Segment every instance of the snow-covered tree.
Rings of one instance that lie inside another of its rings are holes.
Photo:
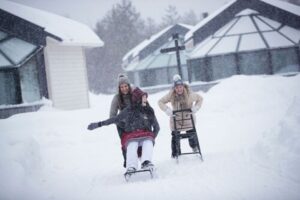
[[[176,6],[170,5],[169,5],[165,11],[166,11],[166,14],[163,16],[162,21],[162,27],[164,27],[176,24],[177,23],[180,21],[181,17],[178,12]]]
[[[197,24],[200,21],[197,16],[193,10],[189,10],[188,12],[185,12],[181,18],[180,22],[186,24],[193,25]]]
[[[156,33],[160,31],[160,28],[158,24],[156,24],[156,22],[151,18],[147,18],[145,21],[145,26],[143,30],[143,36],[144,34],[145,38],[148,38]]]
[[[113,7],[98,24],[97,23],[95,32],[103,39],[105,46],[101,48],[98,48],[88,51],[89,60],[88,65],[90,89],[96,92],[110,92],[114,90],[116,86],[116,80],[118,73],[122,72],[121,64],[122,62],[122,57],[132,48],[144,39],[144,36],[141,31],[144,27],[144,23],[141,18],[140,15],[132,4],[130,0],[122,0],[121,3],[116,3]]]

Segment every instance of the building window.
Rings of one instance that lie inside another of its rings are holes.
[[[212,71],[212,72],[211,76],[212,80],[222,79],[223,78],[228,77],[237,73],[236,68],[237,70],[235,56],[232,54],[228,54],[230,55],[224,55],[211,57],[210,62],[210,64],[209,64]]]
[[[41,99],[40,89],[38,79],[38,72],[36,63],[35,59],[32,59],[19,69],[20,75],[21,88],[22,94],[22,98],[23,102],[32,102],[37,101]]]
[[[207,73],[208,71],[205,62],[205,58],[198,59],[192,60],[190,61],[191,73],[190,72],[191,77],[191,81],[208,81]]]
[[[157,80],[155,79],[155,75],[156,75],[154,70],[144,70],[139,72],[140,76],[140,85],[141,87],[145,87],[152,86],[154,82],[153,80]]]
[[[282,49],[272,50],[271,53],[273,68],[273,72],[276,73],[295,72],[299,71],[299,59],[297,53],[297,49],[295,48],[289,48],[287,49]]]
[[[158,68],[160,69],[156,69],[154,70],[156,74],[154,81],[156,81],[151,85],[159,85],[168,84],[168,77],[167,68]]]
[[[239,61],[240,73],[243,74],[249,75],[260,74],[268,74],[270,70],[269,69],[268,55],[267,51],[256,51],[258,52],[241,53],[237,56],[239,56]]]
[[[39,47],[15,37],[9,35],[5,33],[0,31],[0,95],[0,105],[11,105],[15,104],[26,103],[36,101],[41,99],[41,95],[40,91],[38,71],[36,60],[36,56],[39,50]]]
[[[21,103],[20,100],[19,94],[17,90],[17,87],[16,72],[12,70],[8,71],[7,70],[5,71],[0,70],[0,105],[4,105],[15,104]]]

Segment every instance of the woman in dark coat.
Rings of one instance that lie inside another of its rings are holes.
[[[126,155],[127,171],[136,171],[138,164],[138,157],[137,150],[140,145],[142,148],[142,154],[141,159],[142,165],[142,169],[149,168],[153,168],[152,159],[152,155],[154,143],[156,137],[158,133],[160,128],[155,115],[153,108],[149,104],[147,100],[148,94],[144,92],[137,87],[132,92],[132,104],[124,109],[116,116],[103,121],[92,123],[88,126],[89,131],[99,127],[112,124],[116,124],[121,127],[125,131],[121,133],[121,138],[122,148],[126,151]]]

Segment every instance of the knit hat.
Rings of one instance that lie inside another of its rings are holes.
[[[120,86],[122,84],[126,84],[130,85],[130,82],[128,78],[125,74],[119,74],[118,79],[118,85]]]
[[[183,85],[184,84],[180,76],[181,75],[175,74],[173,77],[174,87],[176,87],[178,85]]]
[[[142,101],[142,96],[145,95],[148,97],[148,94],[140,89],[141,88],[136,87],[132,92],[132,103],[137,103]]]

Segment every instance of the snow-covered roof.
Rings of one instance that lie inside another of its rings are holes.
[[[223,6],[218,9],[207,17],[205,18],[197,24],[186,34],[184,39],[187,40],[192,37],[194,32],[198,30],[199,28],[203,26],[207,23],[212,19],[218,15],[230,6],[238,0],[233,0],[227,3]]]
[[[0,9],[4,10],[12,14],[28,21],[39,26],[44,28],[46,32],[59,38],[61,43],[65,45],[88,46],[103,46],[104,44],[103,42],[88,26],[70,19],[51,13],[41,10],[5,0],[0,0]]]
[[[201,21],[192,28],[185,36],[185,41],[189,40],[193,35],[193,33],[202,27],[225,10],[230,6],[237,2],[239,0],[232,0],[212,13],[206,18]],[[290,3],[279,0],[257,0],[281,9],[294,14],[298,16],[300,16],[300,6],[295,5]]]
[[[215,55],[225,54],[242,51],[249,51],[263,49],[283,47],[296,46],[300,43],[300,30],[284,25],[278,22],[268,18],[261,16],[257,11],[249,9],[245,9],[239,13],[230,21],[222,27],[211,36],[208,37],[197,45],[190,54],[190,58],[196,58]]]
[[[175,25],[170,25],[172,26],[169,26],[157,33],[153,35],[148,39],[145,40],[136,46],[127,53],[125,55],[122,60],[123,60],[123,62],[129,58],[130,56],[134,57],[138,55],[140,51],[146,47],[151,43],[161,36],[173,27]],[[192,26],[180,23],[179,25],[184,27],[191,30]]]
[[[280,0],[259,0],[261,1],[274,6],[284,10],[288,12],[292,13],[298,16],[300,16],[300,6],[294,5],[296,4],[291,4],[291,3]]]

